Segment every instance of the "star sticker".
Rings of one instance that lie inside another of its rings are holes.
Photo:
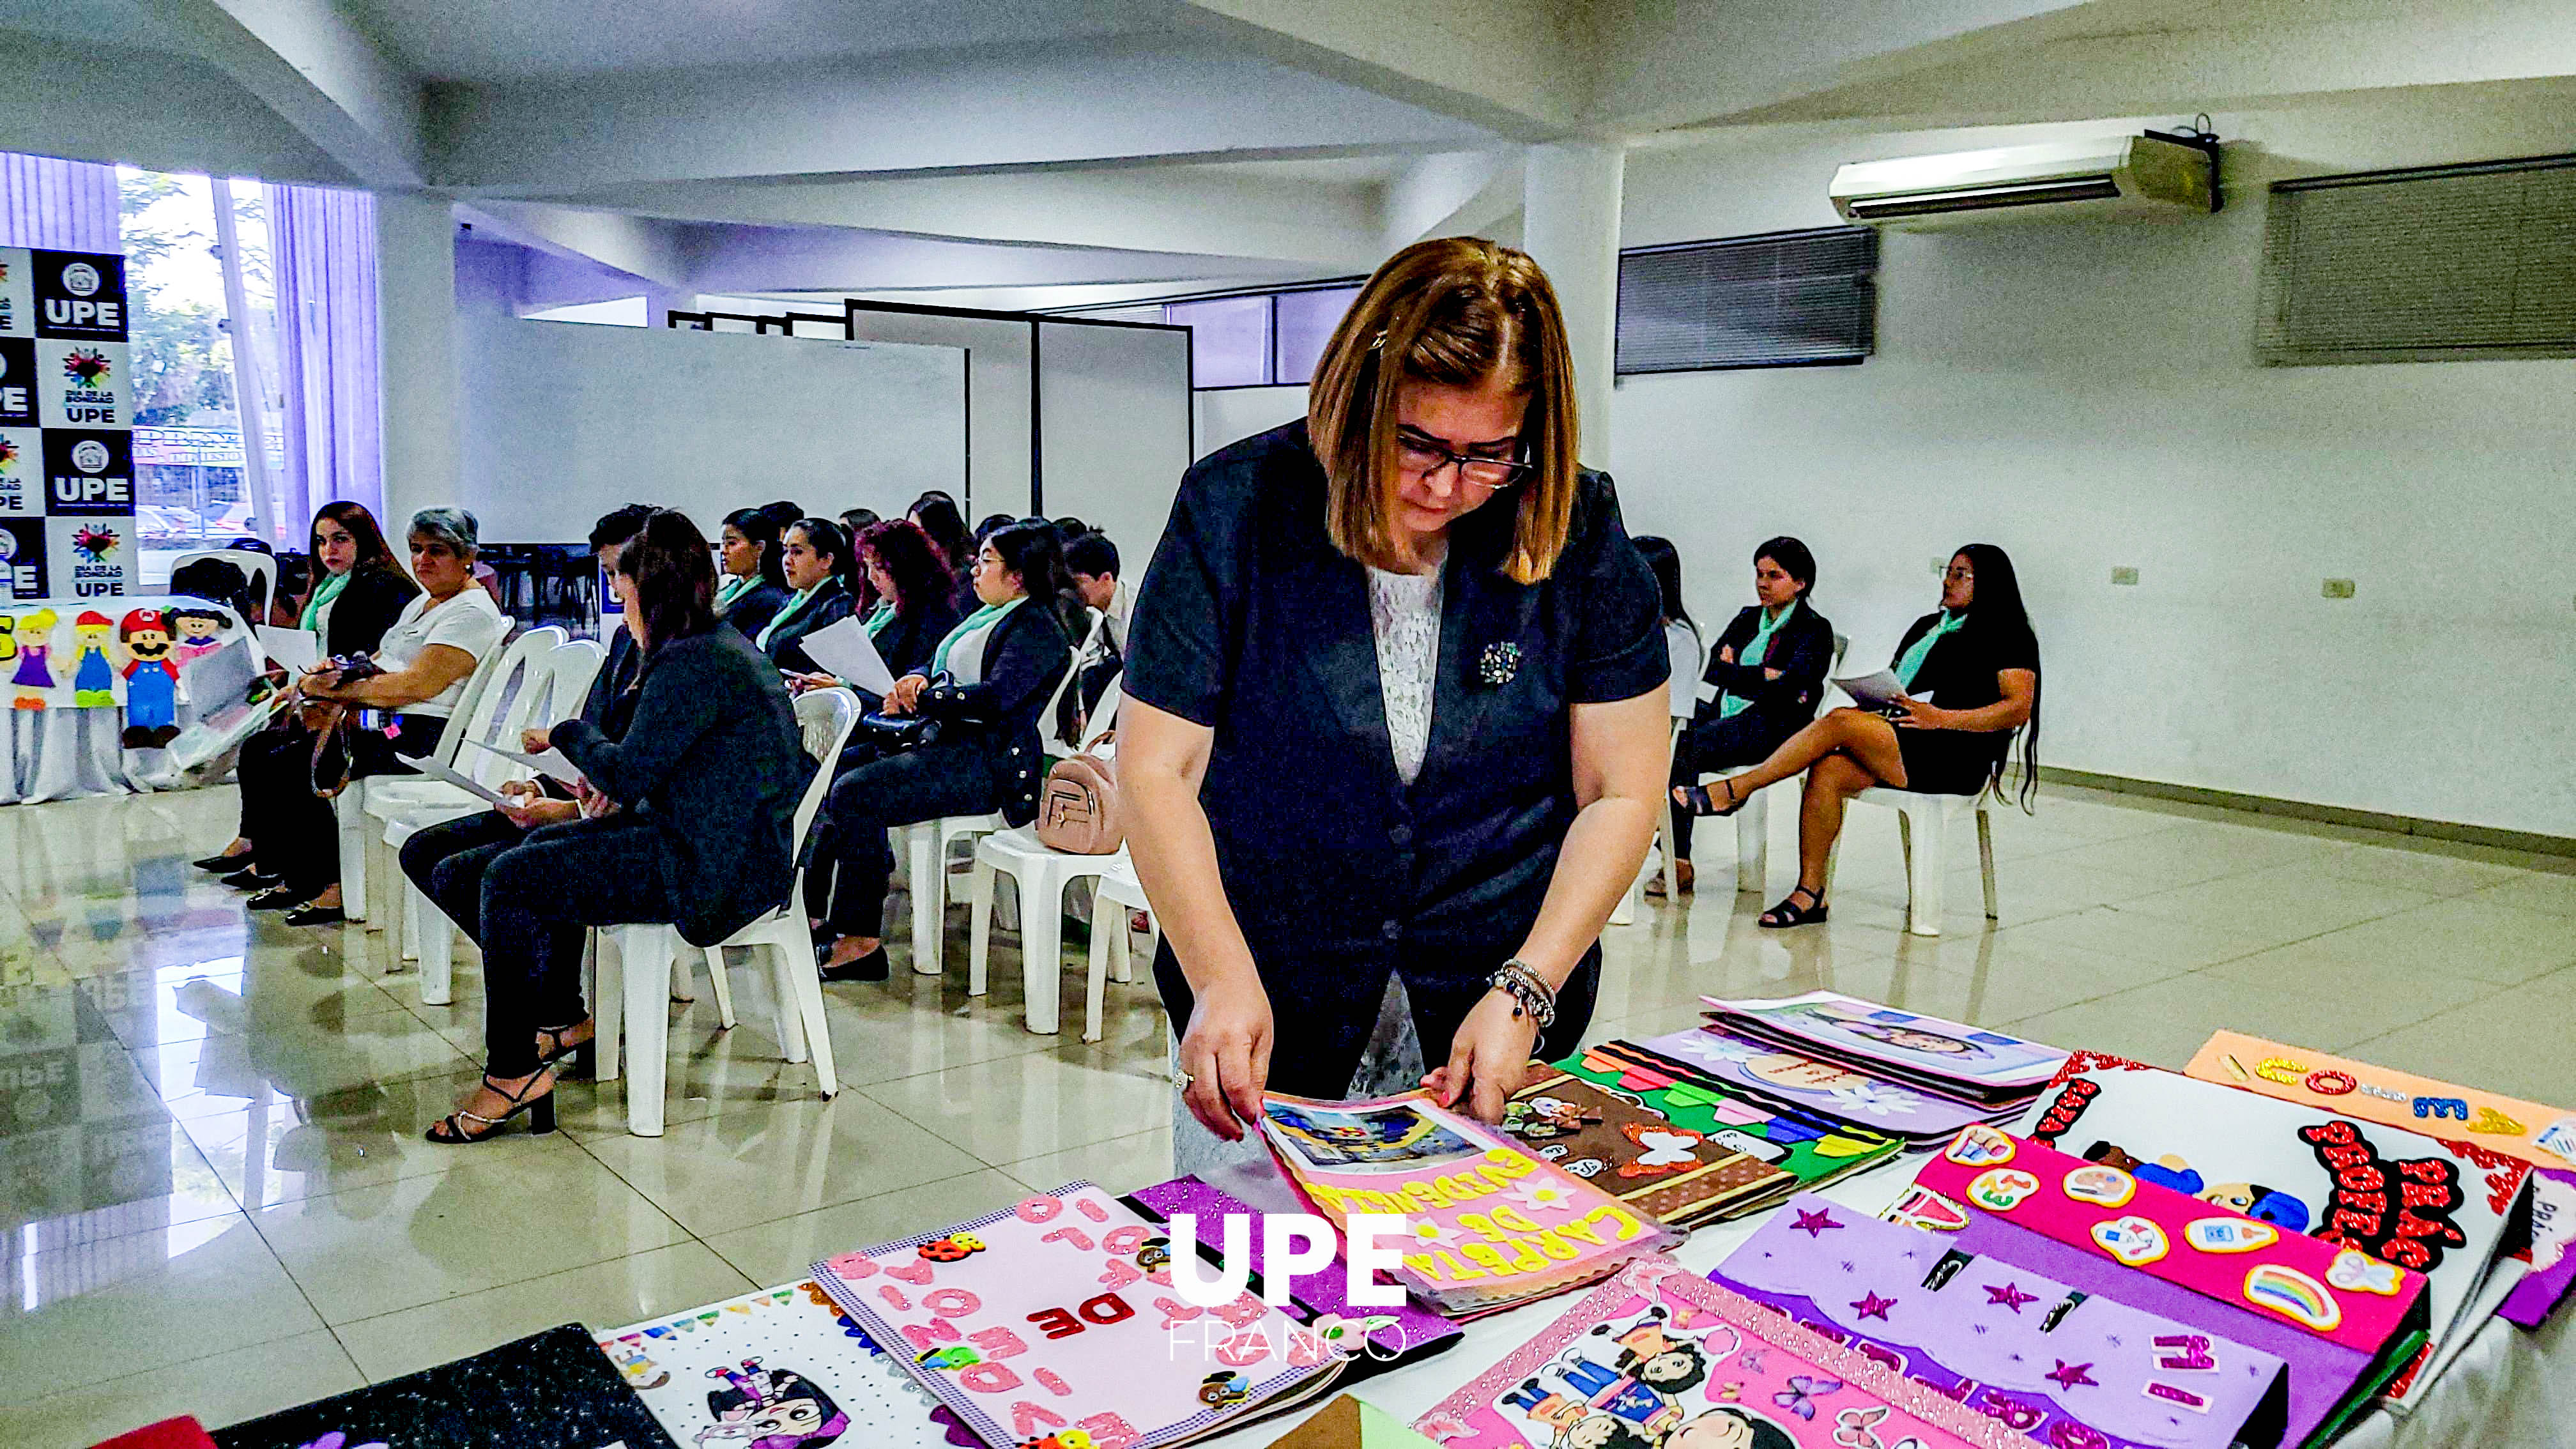
[[[1897,1300],[1881,1297],[1873,1292],[1866,1293],[1864,1299],[1852,1302],[1851,1306],[1857,1310],[1859,1317],[1865,1319],[1874,1317],[1886,1322],[1888,1318],[1887,1310],[1895,1305]]]
[[[2080,1386],[2098,1386],[2098,1382],[2089,1375],[2090,1362],[2071,1366],[2061,1359],[2055,1361],[2055,1370],[2045,1376],[2065,1389]]]
[[[1812,1239],[1820,1239],[1822,1230],[1841,1229],[1844,1225],[1832,1219],[1828,1212],[1821,1210],[1813,1211],[1799,1210],[1792,1230],[1807,1231]]]
[[[1995,1304],[2006,1306],[2018,1316],[2023,1305],[2038,1301],[2037,1296],[2021,1292],[2016,1284],[2008,1283],[2000,1287],[1988,1285],[1985,1290],[1989,1295],[1990,1305]]]

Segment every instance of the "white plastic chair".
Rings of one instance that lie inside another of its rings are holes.
[[[277,566],[274,556],[252,550],[230,549],[186,551],[173,559],[171,572],[174,577],[179,570],[199,560],[213,559],[237,566],[250,582],[259,613],[256,618],[244,621],[245,632],[251,634],[257,648],[256,637],[250,626],[267,622],[267,611],[274,600],[274,588]],[[213,601],[231,607],[230,601]]]
[[[950,850],[954,845],[1007,829],[1008,821],[1000,812],[944,817],[889,829],[889,837],[898,860],[905,862],[911,899],[913,970],[922,975],[942,975]],[[1094,621],[1082,645],[1075,648],[1065,673],[1038,718],[1042,749],[1055,740],[1055,717],[1064,693],[1078,679],[1080,657],[1103,635],[1107,627],[1107,617],[1094,611]]]
[[[363,923],[368,915],[372,834],[367,828],[366,800],[376,787],[402,777],[382,776],[357,778],[335,799],[344,914],[349,921]],[[486,652],[467,679],[447,728],[429,758],[451,766],[468,731],[457,726],[499,708],[497,701],[486,704],[487,685],[498,672],[509,650],[497,647]],[[506,638],[513,621],[505,616],[501,621],[502,637]]]
[[[1695,710],[1696,689],[1705,667],[1705,655],[1695,630],[1671,621],[1665,625],[1670,656],[1669,701],[1670,730],[1668,734],[1666,779],[1681,737]],[[1660,825],[1653,851],[1610,918],[1609,925],[1633,925],[1643,904],[1646,883],[1659,869],[1664,877],[1666,900],[1678,900],[1678,873],[1673,846],[1673,804],[1668,790],[1663,795]]]
[[[994,878],[997,871],[1012,876],[1018,896],[1027,1026],[1035,1035],[1058,1033],[1062,927],[1065,892],[1074,882],[1126,863],[1124,850],[1108,855],[1076,855],[1055,851],[1038,840],[1032,827],[1023,827],[990,833],[976,842],[970,889],[971,933],[969,996],[982,996],[988,989],[987,970],[994,913]],[[1112,727],[1122,692],[1114,682],[1089,721],[1081,747],[1091,749]],[[1087,992],[1092,1003],[1085,1040],[1098,1040],[1097,989]],[[1103,926],[1096,917],[1092,924],[1096,940]]]
[[[1849,798],[1852,802],[1893,808],[1897,813],[1901,846],[1905,859],[1909,895],[1907,932],[1922,936],[1940,936],[1944,899],[1946,841],[1951,820],[1960,814],[1973,813],[1977,829],[1986,920],[1999,920],[1990,815],[1994,794],[1991,786],[1972,796],[1927,793],[1872,786]],[[1839,848],[1828,859],[1826,886],[1830,895],[1834,866]]]
[[[1766,888],[1769,835],[1769,790],[1755,793],[1732,818],[1736,832],[1736,891],[1760,895]],[[1828,677],[1840,675],[1848,645],[1848,637],[1839,633],[1833,636],[1833,658]],[[1698,784],[1706,785],[1753,768],[1748,765],[1699,774]],[[1820,718],[1832,708],[1829,702],[1834,693],[1829,684],[1820,694],[1816,714]],[[1666,831],[1671,827],[1670,803],[1667,795]]]
[[[626,1069],[629,1133],[650,1137],[664,1134],[669,1021],[665,991],[673,961],[685,947],[675,927],[658,923],[605,926],[594,934],[612,950],[593,949],[593,997],[597,1078],[611,1081]],[[820,1095],[828,1100],[839,1091],[818,973],[803,916],[803,871],[800,866],[781,905],[704,951],[728,1028],[732,1020],[723,951],[731,945],[770,953],[778,1038],[787,1062],[814,1061]],[[856,696],[846,689],[822,689],[802,694],[794,703],[803,746],[819,763],[798,805],[791,840],[801,845],[832,784],[834,765],[861,712]],[[627,1033],[623,1065],[618,1050],[620,1031]]]
[[[1097,1041],[1103,1037],[1102,1014],[1106,980],[1133,981],[1127,911],[1144,911],[1149,934],[1159,936],[1158,924],[1128,856],[1122,851],[1094,878],[1092,930],[1086,987],[1086,1018],[1085,1041]]]
[[[502,721],[502,743],[515,748],[516,731],[568,717],[587,693],[604,659],[604,650],[595,641],[573,640],[557,645],[548,664],[552,689],[525,692],[525,708],[512,707],[519,722]],[[404,950],[418,959],[423,1004],[438,1005],[450,1003],[454,926],[411,880],[395,875],[403,896]],[[388,804],[380,814],[371,800],[369,814],[384,821],[382,841],[389,852],[397,852],[420,828],[480,813],[488,807],[481,799],[448,787],[449,799]],[[465,772],[482,783],[496,784],[517,774],[517,766],[479,750]]]

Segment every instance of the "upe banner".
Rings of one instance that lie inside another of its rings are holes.
[[[136,490],[131,443],[133,399],[125,260],[119,254],[0,248],[0,524],[6,524],[4,575],[15,597],[98,598],[127,595],[138,581]]]

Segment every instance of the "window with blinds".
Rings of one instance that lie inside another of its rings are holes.
[[[1615,370],[1620,374],[1859,363],[1874,352],[1878,233],[1868,228],[1824,228],[1628,250],[1620,258]]]
[[[2264,364],[2292,365],[2576,356],[2576,155],[2291,180],[2273,184],[2265,229],[2257,351]]]

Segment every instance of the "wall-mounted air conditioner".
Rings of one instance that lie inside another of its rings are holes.
[[[2208,135],[2148,132],[2143,135],[1852,163],[1837,168],[1830,195],[1838,212],[1851,223],[1910,230],[1996,219],[2071,219],[2089,216],[2170,217],[2206,215],[2219,210],[2218,142]]]

